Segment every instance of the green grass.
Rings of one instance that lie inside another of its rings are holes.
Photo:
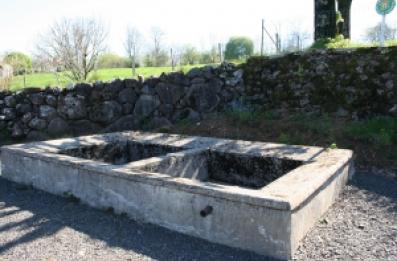
[[[346,126],[345,130],[345,134],[350,138],[358,140],[372,144],[379,147],[386,146],[397,145],[397,119],[389,117],[377,117],[358,122],[354,122]]]
[[[26,87],[39,87],[43,88],[48,86],[55,87],[55,86],[64,87],[73,82],[66,77],[64,73],[38,73],[26,75]],[[98,80],[105,81],[110,81],[117,78],[121,79],[128,78],[132,78],[131,68],[113,68],[111,69],[100,69],[92,72],[88,78],[88,82],[93,82]],[[142,67],[137,69],[137,75],[141,75],[146,78],[152,76],[159,76],[163,72],[167,73],[172,72],[172,67]],[[17,76],[13,78],[11,83],[10,90],[15,91],[19,90],[24,88],[24,76]],[[191,65],[179,67],[180,66],[176,67],[175,71],[181,71],[186,72],[195,67],[201,67],[205,65]],[[57,74],[58,76],[58,81],[57,78]]]

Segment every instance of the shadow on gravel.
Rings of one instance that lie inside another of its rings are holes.
[[[367,173],[357,173],[353,179],[350,183],[361,191],[365,194],[365,200],[374,202],[377,206],[381,207],[394,214],[396,214],[397,219],[397,180]],[[372,192],[370,193],[365,193],[366,192]]]
[[[65,198],[58,197],[47,193],[28,188],[22,188],[18,185],[0,178],[0,234],[11,230],[19,236],[15,239],[2,239],[3,244],[0,244],[0,254],[21,244],[48,237],[50,243],[52,235],[67,227],[87,235],[91,238],[105,242],[109,247],[122,249],[147,256],[157,260],[264,260],[263,257],[249,252],[210,243],[203,240],[180,234],[154,225],[138,223],[124,216],[119,216],[102,211],[96,210],[81,204],[74,203]],[[21,220],[19,214],[23,212],[30,212],[25,219]]]

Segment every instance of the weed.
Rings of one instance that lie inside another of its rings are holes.
[[[349,124],[345,129],[345,133],[348,137],[352,139],[370,143],[376,146],[388,146],[397,144],[397,119],[389,117],[377,117]]]
[[[257,124],[261,121],[266,120],[272,120],[277,118],[277,114],[275,112],[269,111],[263,111],[257,110],[250,108],[246,108],[248,109],[233,109],[226,112],[226,116],[227,116],[235,122],[239,124],[253,125]]]
[[[289,134],[285,133],[281,133],[278,139],[278,142],[286,144],[290,144],[291,138]]]
[[[329,149],[338,149],[338,147],[336,143],[332,143],[329,147]]]
[[[88,82],[92,82],[90,83],[94,82],[99,81],[101,78],[98,72],[99,71],[95,71],[91,73],[88,79]]]
[[[64,192],[63,195],[68,201],[72,203],[76,203],[76,204],[80,202],[80,199],[73,194],[72,192],[68,191],[66,192]]]

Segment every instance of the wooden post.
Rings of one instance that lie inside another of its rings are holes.
[[[136,75],[136,47],[134,43],[133,50],[132,61],[132,73],[135,78]]]
[[[262,19],[262,23],[261,34],[261,56],[265,55],[264,54],[264,32],[265,28],[264,23],[264,19]]]
[[[218,43],[218,47],[219,53],[220,63],[224,62],[223,61],[222,52],[222,44],[220,43]]]
[[[175,67],[174,60],[173,50],[171,47],[170,51],[171,61],[172,72],[174,72],[175,68],[173,67]]]

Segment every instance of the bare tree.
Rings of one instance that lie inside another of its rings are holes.
[[[382,37],[381,36],[382,31],[381,28],[382,25],[379,23],[374,27],[368,28],[366,31],[366,39],[371,42],[380,42]],[[391,40],[396,38],[397,36],[397,28],[395,28],[391,27],[386,24],[384,32],[384,39],[387,40]]]
[[[40,54],[49,58],[48,60],[54,61],[57,66],[66,71],[65,75],[73,81],[85,81],[90,73],[95,67],[98,56],[105,50],[105,42],[107,34],[103,24],[94,19],[76,18],[78,19],[66,19],[66,18],[52,25],[47,34],[42,36],[40,41],[37,47]]]
[[[307,48],[308,42],[311,38],[311,36],[309,32],[297,29],[296,30],[292,30],[289,34],[287,39],[286,40],[286,44],[283,48],[283,52],[287,52],[302,51],[306,46]]]
[[[164,33],[161,29],[157,27],[153,27],[151,31],[152,31],[153,49],[151,53],[151,54],[153,61],[153,65],[156,66],[162,66],[166,64],[168,59],[168,54],[163,48],[163,42],[165,34]]]
[[[139,31],[136,28],[132,27],[128,27],[127,32],[127,36],[124,44],[125,50],[131,60],[132,66],[131,64],[132,71],[132,75],[135,76],[136,74],[136,63],[138,59],[138,55],[140,47],[141,39],[141,35]]]

